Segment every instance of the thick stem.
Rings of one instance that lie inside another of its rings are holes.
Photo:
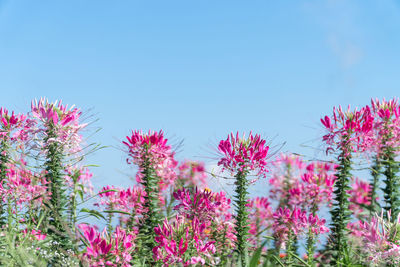
[[[290,228],[287,239],[286,254],[285,266],[292,266],[294,262],[293,261],[293,256],[292,256],[295,252],[294,242],[295,240],[295,236],[291,229]]]
[[[370,196],[371,202],[369,209],[370,209],[370,215],[372,216],[374,213],[379,212],[380,208],[381,208],[377,200],[378,195],[377,192],[379,188],[379,179],[382,167],[381,161],[378,155],[376,155],[375,158],[374,163],[371,169],[371,175],[373,179],[370,185],[371,187],[371,192]]]
[[[109,212],[107,218],[107,230],[110,235],[113,231],[112,221],[113,217],[113,213],[111,212]],[[111,202],[109,205],[109,209],[110,211],[113,210],[113,205]]]
[[[157,227],[161,220],[158,196],[159,198],[159,190],[158,185],[159,179],[156,174],[155,170],[151,163],[150,158],[152,156],[147,154],[144,159],[143,163],[141,167],[143,176],[142,181],[146,195],[144,198],[144,207],[146,211],[144,214],[144,219],[142,223],[139,228],[139,234],[141,245],[140,251],[137,256],[143,257],[147,259],[147,264],[155,264],[152,255],[152,250],[156,245],[154,228]]]
[[[314,262],[315,244],[315,240],[314,235],[311,230],[310,228],[309,230],[307,240],[307,245],[306,243],[307,249],[307,262],[310,266],[314,266],[315,265]]]
[[[351,169],[351,155],[343,152],[339,157],[340,164],[337,169],[335,187],[335,201],[331,210],[332,223],[331,226],[331,236],[333,243],[333,249],[334,253],[333,261],[334,265],[341,266],[346,265],[346,256],[348,251],[347,238],[347,224],[349,220],[351,213],[349,209],[349,196],[347,192],[350,188],[349,186],[349,182],[351,175],[350,171]]]
[[[383,156],[382,162],[385,168],[384,173],[386,177],[385,181],[384,195],[385,203],[385,207],[384,207],[386,211],[391,211],[391,220],[393,223],[400,211],[400,185],[399,176],[396,175],[399,171],[399,163],[395,161],[395,155],[393,147],[386,147]]]
[[[246,206],[248,199],[248,193],[247,191],[248,183],[246,179],[246,175],[244,171],[240,171],[235,175],[236,180],[235,184],[236,186],[235,193],[236,191],[235,200],[236,207],[236,211],[235,222],[236,220],[235,228],[237,237],[236,244],[236,251],[240,257],[241,261],[243,267],[247,266],[246,263],[247,238],[249,229],[248,216],[247,206]]]
[[[57,137],[54,126],[51,122],[48,126],[47,135],[44,141],[47,145],[45,149],[46,157],[45,165],[46,175],[46,180],[49,182],[47,190],[51,195],[50,200],[50,212],[48,222],[51,227],[49,232],[62,248],[67,249],[71,247],[68,238],[65,233],[66,209],[68,207],[68,203],[66,195],[66,190],[64,187],[62,172],[62,167],[63,153],[61,145],[56,141],[54,141]]]
[[[71,224],[72,232],[75,233],[75,227],[77,219],[77,214],[76,209],[77,211],[76,191],[76,184],[74,181],[74,191],[71,197],[71,218],[70,220]]]
[[[5,182],[7,178],[7,164],[9,161],[8,151],[9,149],[8,143],[3,139],[0,144],[0,185],[5,186]],[[6,212],[7,210],[6,205],[1,199],[0,202],[0,229],[4,227],[6,223],[7,219],[7,215]]]

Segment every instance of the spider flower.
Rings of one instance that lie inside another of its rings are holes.
[[[156,241],[158,244],[153,250],[153,258],[157,261],[162,262],[166,266],[174,266],[180,264],[184,266],[188,266],[198,264],[204,265],[207,261],[208,264],[215,263],[213,256],[215,250],[214,241],[210,241],[201,237],[201,234],[206,227],[204,223],[202,223],[196,218],[190,221],[184,217],[177,215],[171,223],[166,219],[163,223],[154,229],[156,233]]]
[[[359,221],[357,225],[350,226],[351,229],[354,236],[360,240],[360,248],[362,255],[361,259],[365,264],[375,266],[400,266],[400,218],[399,216],[391,223],[391,215],[389,211],[386,217],[389,219],[385,220],[382,212],[380,216],[376,215],[368,221]]]
[[[350,105],[345,112],[340,105],[338,108],[334,107],[332,117],[325,116],[321,121],[328,133],[322,137],[328,146],[326,151],[327,153],[331,150],[339,149],[347,155],[358,150],[366,150],[365,136],[369,134],[373,128],[374,117],[368,105],[360,110],[354,109],[356,110],[350,111]]]
[[[349,207],[357,216],[361,214],[364,210],[366,208],[371,204],[371,185],[368,183],[356,178],[350,189],[346,192],[350,195],[349,199],[350,203]]]
[[[80,133],[81,131],[87,124],[81,124],[79,122],[82,112],[73,106],[63,105],[61,101],[55,101],[54,103],[50,103],[47,99],[42,98],[38,101],[36,100],[31,102],[31,111],[33,118],[42,123],[35,130],[36,135],[40,134],[44,136],[44,138],[39,138],[39,146],[44,147],[48,146],[50,143],[55,142],[62,146],[64,151],[73,154],[81,151],[81,147],[82,137]],[[41,140],[46,140],[46,142],[40,141]]]
[[[117,227],[112,235],[108,234],[105,229],[101,234],[93,227],[85,224],[81,224],[77,227],[83,232],[82,236],[86,245],[85,251],[82,256],[84,261],[94,267],[101,266],[111,266],[115,267],[119,266],[126,267],[131,267],[130,262],[132,258],[131,254],[135,248],[134,239],[134,235],[118,227]]]
[[[164,138],[164,134],[163,131],[156,132],[150,131],[146,134],[141,131],[135,130],[137,131],[132,131],[132,135],[127,137],[127,141],[122,142],[128,147],[128,151],[130,158],[127,159],[127,162],[141,166],[144,162],[145,158],[150,157],[151,164],[156,165],[162,163],[166,159],[174,155],[171,149],[171,146],[167,145],[168,139]]]
[[[238,131],[236,136],[232,133],[228,136],[226,140],[221,140],[219,144],[218,149],[223,156],[218,163],[218,166],[220,166],[234,174],[238,173],[236,172],[256,171],[258,175],[261,175],[265,177],[267,170],[267,162],[266,160],[269,148],[266,144],[266,142],[259,134],[254,136],[251,132],[247,138],[243,135],[240,139]]]

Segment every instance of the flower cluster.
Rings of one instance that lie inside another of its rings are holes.
[[[187,189],[179,189],[173,193],[174,198],[178,201],[178,205],[176,205],[174,209],[178,211],[181,214],[185,214],[187,218],[192,219],[196,217],[201,221],[205,221],[212,220],[215,216],[219,205],[224,204],[221,202],[215,201],[214,193],[209,190],[204,190],[200,191],[196,187],[193,194]]]
[[[270,193],[270,200],[278,200],[282,204],[289,204],[291,196],[289,190],[293,188],[297,182],[298,183],[305,166],[305,164],[300,157],[295,155],[289,154],[280,154],[272,163],[272,173],[269,182],[271,186]]]
[[[361,259],[366,264],[370,265],[371,263],[375,266],[398,266],[400,263],[400,238],[399,234],[400,226],[400,217],[397,217],[392,223],[391,220],[390,211],[387,215],[387,220],[383,219],[384,215],[383,212],[380,216],[376,215],[369,220],[371,221],[360,221],[356,224],[351,225],[350,228],[354,236],[359,239],[359,248],[366,257]]]
[[[146,158],[150,157],[149,159],[153,165],[161,164],[164,160],[174,155],[171,149],[171,146],[167,145],[168,139],[164,138],[164,134],[162,131],[156,132],[149,131],[147,135],[141,131],[132,131],[132,135],[126,137],[127,141],[122,142],[128,147],[128,150],[129,157],[126,162],[141,166]]]
[[[282,207],[287,206],[291,208],[297,207],[302,209],[311,211],[313,213],[317,212],[322,207],[330,203],[332,198],[333,187],[335,180],[335,170],[337,165],[332,163],[315,161],[307,164],[298,156],[281,154],[274,162],[273,165],[272,177],[269,181],[271,186],[270,193],[270,198],[279,202],[278,207]]]
[[[23,114],[16,114],[13,112],[9,114],[8,110],[4,108],[0,108],[0,139],[7,142],[9,138],[10,141],[18,141],[25,142],[29,140],[29,134],[34,125],[34,120],[27,118],[27,116]]]
[[[205,223],[202,223],[196,218],[189,220],[183,216],[177,215],[172,222],[165,220],[164,223],[155,229],[157,246],[153,249],[154,259],[163,262],[165,266],[180,264],[187,266],[199,264],[215,264],[212,256],[215,252],[214,241],[210,241],[202,238],[202,234],[206,228]]]
[[[368,145],[363,141],[365,140],[364,136],[368,134],[373,129],[374,117],[369,106],[365,106],[360,110],[354,109],[356,110],[351,111],[349,106],[345,112],[340,105],[338,108],[334,107],[332,117],[325,116],[321,121],[328,133],[322,138],[328,146],[327,150],[327,154],[329,150],[341,149],[346,155],[356,151],[364,151]]]
[[[42,175],[36,175],[27,169],[23,160],[22,159],[20,165],[10,164],[9,163],[6,175],[6,179],[0,186],[0,196],[3,202],[8,203],[13,209],[19,207],[19,209],[23,209],[23,207],[29,205],[37,207],[41,205],[43,200],[50,197],[46,195],[46,190],[48,182],[46,180]],[[17,206],[10,205],[14,202]]]
[[[80,124],[79,120],[82,114],[82,113],[78,108],[74,108],[74,106],[68,107],[68,105],[63,105],[61,101],[55,101],[54,103],[50,103],[47,99],[42,98],[38,101],[36,100],[31,102],[31,111],[33,118],[41,122],[35,130],[36,135],[44,135],[44,138],[36,138],[40,147],[45,147],[54,142],[62,146],[64,151],[71,154],[74,154],[81,151],[82,137],[80,133],[82,129],[86,127],[87,124]],[[46,143],[42,141],[46,139]]]
[[[136,186],[130,187],[126,189],[122,189],[116,188],[112,186],[105,186],[99,193],[100,201],[94,204],[97,206],[101,206],[107,210],[113,210],[120,211],[131,214],[134,214],[136,219],[136,223],[138,223],[141,216],[145,210],[144,205],[144,198],[146,194],[142,187]],[[120,221],[125,222],[129,219],[125,214],[121,214]]]
[[[356,216],[359,216],[371,203],[371,196],[370,198],[371,190],[371,185],[368,183],[357,178],[356,178],[350,190],[347,191],[350,196],[349,200],[350,202],[349,208],[354,212]]]
[[[308,217],[306,212],[296,208],[292,210],[285,208],[281,208],[273,214],[274,220],[273,229],[274,227],[274,233],[278,236],[280,241],[282,244],[289,239],[291,235],[299,236],[309,230],[316,235],[322,234],[328,232],[329,230],[325,225],[326,221],[324,219],[320,219],[317,215],[309,214]]]
[[[83,233],[82,235],[85,245],[86,243],[86,250],[82,256],[83,260],[94,267],[107,266],[114,266],[131,267],[130,262],[132,258],[131,254],[135,247],[133,241],[135,236],[118,227],[116,228],[114,233],[110,236],[105,229],[101,234],[93,227],[82,223],[79,227]]]
[[[307,209],[314,213],[318,211],[322,206],[330,203],[332,199],[333,188],[336,177],[334,173],[336,166],[335,164],[320,162],[314,162],[307,165],[301,177],[301,180],[297,180],[296,182],[289,191],[290,197],[289,204],[293,207],[302,207],[302,209]]]
[[[250,199],[247,205],[249,209],[249,213],[250,225],[249,234],[251,235],[250,239],[250,243],[257,247],[261,245],[262,235],[265,235],[267,230],[268,230],[272,227],[273,213],[272,208],[269,201],[267,197],[255,197],[257,198]]]
[[[266,144],[266,141],[259,135],[254,136],[251,132],[247,138],[243,135],[240,139],[238,131],[236,136],[232,133],[228,136],[226,140],[221,140],[219,144],[218,149],[223,156],[218,163],[218,166],[222,166],[233,173],[239,172],[256,171],[258,175],[263,175],[264,177],[267,170],[267,164],[266,160],[269,148]]]
[[[383,150],[387,147],[400,148],[400,106],[397,99],[394,99],[387,101],[384,98],[381,102],[377,99],[375,100],[371,100],[371,108],[375,119],[374,122],[373,132],[366,137],[366,139],[368,142],[368,150],[377,154],[381,154]]]
[[[93,186],[91,182],[93,175],[89,170],[89,169],[85,167],[70,166],[69,165],[65,171],[66,173],[65,178],[65,182],[70,188],[77,187],[81,188],[83,193],[87,193],[90,194],[93,192]]]
[[[205,171],[205,167],[203,162],[192,161],[186,160],[178,166],[177,177],[177,178],[178,187],[185,187],[190,188],[197,187],[201,189],[203,189],[207,187],[207,180],[206,182],[207,175]]]

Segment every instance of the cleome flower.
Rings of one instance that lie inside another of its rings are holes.
[[[226,169],[232,173],[252,171],[256,171],[258,175],[261,175],[265,177],[267,170],[266,168],[267,164],[266,160],[269,148],[266,144],[266,141],[258,135],[253,136],[251,131],[247,139],[244,134],[242,138],[239,137],[239,133],[237,132],[236,136],[232,133],[228,136],[226,140],[221,140],[218,147],[218,150],[223,156],[218,163],[218,166],[223,166],[223,170]]]

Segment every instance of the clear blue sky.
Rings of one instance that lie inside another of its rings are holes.
[[[304,143],[317,147],[321,144],[315,139],[322,134],[319,117],[331,112],[333,105],[365,105],[371,97],[391,97],[400,95],[400,5],[398,1],[234,1],[72,1],[0,1],[0,105],[21,112],[27,112],[32,98],[45,96],[52,100],[63,99],[64,103],[75,104],[85,110],[93,108],[92,114],[100,120],[95,124],[103,129],[90,140],[106,145],[115,146],[133,129],[164,129],[168,135],[184,140],[183,150],[178,155],[180,159],[211,155],[201,149],[234,131],[253,131],[269,136],[278,135],[276,142],[288,142],[283,149],[313,155],[313,151],[300,146]],[[102,165],[94,172],[99,183],[124,183],[127,178],[122,174],[128,172],[122,152],[113,147],[98,152],[89,162]]]

